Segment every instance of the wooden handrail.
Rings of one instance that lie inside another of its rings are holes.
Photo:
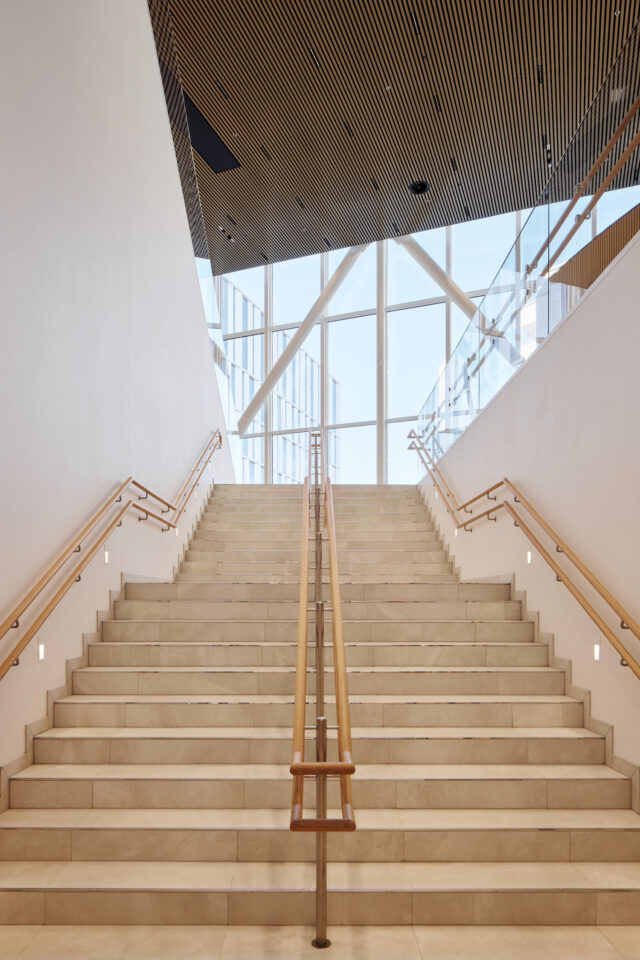
[[[431,479],[442,498],[449,515],[457,529],[463,527],[468,530],[470,524],[489,515],[503,507],[515,523],[555,573],[557,577],[567,588],[618,653],[624,666],[629,666],[634,674],[640,679],[640,664],[608,626],[570,578],[546,549],[511,503],[505,498],[482,513],[469,516],[466,521],[459,522],[448,498],[443,491],[435,471],[431,467],[428,461],[435,465],[418,435],[412,430],[407,437],[411,440],[409,449],[416,450]],[[458,509],[462,509],[478,501],[500,487],[510,491],[516,503],[520,503],[553,542],[558,553],[563,553],[617,616],[623,629],[629,629],[640,641],[640,625],[541,515],[513,482],[506,477],[469,500]],[[451,492],[451,498],[455,503],[455,497],[445,480],[447,490]],[[442,472],[437,466],[437,474],[444,480]]]
[[[460,507],[451,505],[451,500],[455,504],[455,497],[445,480],[439,468],[433,469],[423,455],[425,453],[433,465],[432,458],[413,429],[408,436],[412,441],[408,449],[416,451],[423,465],[429,474],[443,501],[456,530],[463,529],[470,533],[470,525],[485,517],[489,520],[495,519],[491,516],[504,506],[501,502],[479,514],[471,515],[459,522],[455,512],[468,506],[470,502],[475,502],[502,485],[502,481],[492,486]],[[443,480],[447,492],[443,491],[439,478]]]
[[[632,631],[636,638],[640,639],[640,625],[609,591],[604,586],[592,572],[548,523],[544,519],[516,486],[506,477],[503,483],[553,541],[556,546],[573,564],[610,607],[615,611],[621,622]]]
[[[353,806],[351,776],[356,770],[353,762],[347,678],[334,512],[331,480],[327,477],[323,446],[319,442],[315,453],[320,460],[320,484],[324,505],[324,523],[327,529],[332,617],[333,660],[338,740],[338,761],[319,760],[304,761],[309,598],[308,600],[311,460],[312,438],[310,434],[310,442],[308,475],[304,482],[301,547],[301,572],[299,598],[298,635],[291,771],[293,778],[290,830],[295,831],[320,833],[331,832],[348,832],[356,829]],[[340,779],[342,818],[304,817],[303,812],[304,775],[326,776],[337,775]],[[321,583],[321,571],[315,582]]]
[[[296,678],[294,706],[292,756],[291,772],[294,773],[291,818],[292,822],[301,820],[303,815],[303,799],[304,779],[295,768],[304,761],[308,648],[309,568],[310,485],[310,476],[304,480],[303,495],[302,526],[300,561],[300,578],[296,666]]]
[[[4,677],[12,665],[16,665],[20,655],[73,584],[79,581],[81,573],[116,526],[120,526],[125,515],[132,509],[144,515],[138,519],[154,519],[163,525],[163,530],[177,529],[178,520],[184,512],[195,489],[214,452],[223,444],[220,430],[216,430],[211,435],[190,474],[172,504],[132,477],[128,477],[106,500],[77,535],[58,556],[47,570],[29,590],[0,626],[0,640],[10,629],[19,627],[20,619],[73,554],[81,552],[83,543],[113,506],[121,500],[126,489],[131,485],[141,490],[149,497],[165,505],[168,513],[172,509],[176,514],[174,520],[169,520],[166,515],[162,516],[136,501],[130,499],[83,557],[63,584],[9,654],[0,666],[0,680]],[[199,468],[199,472],[187,492],[187,487]]]
[[[510,503],[505,501],[504,505],[507,511],[512,517],[516,526],[520,528],[527,538],[555,573],[558,580],[563,583],[614,648],[619,654],[624,665],[629,666],[636,677],[640,680],[640,664],[629,652],[567,575],[544,547],[519,514]]]
[[[535,270],[542,255],[547,250],[578,201],[584,194],[591,180],[599,170],[615,145],[629,125],[635,114],[640,108],[640,94],[629,109],[614,132],[612,136],[582,181],[575,190],[573,197],[561,215],[553,229],[543,243],[525,272],[525,275],[529,275]]]
[[[69,590],[74,583],[78,581],[82,572],[112,532],[122,521],[125,515],[133,505],[133,501],[129,500],[118,512],[115,517],[88,551],[43,610],[21,638],[0,666],[0,681],[8,673],[11,667],[18,664],[20,655]]]
[[[595,207],[603,193],[605,192],[629,159],[640,145],[640,131],[638,131],[622,155],[598,188],[585,208],[576,218],[575,222],[551,257],[548,261],[543,275],[548,276],[550,269]]]
[[[120,500],[123,493],[132,481],[131,476],[115,491],[109,496],[87,524],[59,555],[54,562],[27,593],[0,626],[0,640],[13,627],[17,628],[19,624],[19,619],[37,597],[48,584],[72,553],[78,552],[82,542],[90,532],[102,518],[112,505]]]
[[[347,673],[343,630],[335,524],[331,480],[325,476],[325,513],[328,538],[330,580],[332,613],[332,634],[334,657],[335,691],[338,732],[338,742],[339,756],[342,763],[352,764],[352,747],[350,725],[350,714],[347,683]]]

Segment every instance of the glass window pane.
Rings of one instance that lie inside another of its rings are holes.
[[[242,438],[241,442],[242,464],[242,468],[241,477],[238,477],[238,482],[243,483],[265,483],[264,470],[264,437],[252,437],[250,438]]]
[[[345,279],[330,302],[327,311],[329,315],[345,314],[365,310],[375,311],[376,299],[376,246],[373,242],[361,254]],[[331,276],[335,268],[332,264],[331,254],[329,260],[330,268],[329,272]]]
[[[388,417],[416,416],[425,399],[432,389],[445,363],[446,310],[444,303],[430,306],[390,312],[388,316]]]
[[[272,404],[274,429],[293,429],[314,426],[320,424],[320,326],[316,325],[305,340],[302,348],[298,350],[276,386],[272,395]],[[273,362],[279,357],[296,331],[274,331],[272,344]]]
[[[235,286],[226,276],[221,278],[221,299],[220,310],[223,334],[247,331],[264,327],[264,315],[260,306],[250,299],[240,288]]]
[[[299,483],[303,481],[307,473],[308,467],[308,454],[309,432],[304,432],[272,436],[272,443],[273,483]]]
[[[417,421],[387,424],[387,466],[388,484],[407,484],[419,482],[425,471],[421,466],[419,459],[415,451],[407,449],[410,442],[406,437],[411,429],[416,429]]]
[[[376,426],[370,426],[345,428],[328,431],[328,466],[331,479],[336,483],[375,484],[377,476],[377,447]]]
[[[237,416],[242,413],[264,379],[264,334],[259,334],[246,337],[231,338],[224,342],[230,369],[230,378],[233,401]],[[262,409],[249,427],[247,433],[264,431],[264,413]]]
[[[597,233],[600,233],[633,207],[640,203],[640,185],[621,189],[607,191],[601,198],[596,206],[597,228]]]
[[[260,311],[264,311],[264,289],[265,267],[256,267],[249,269],[230,273],[225,275],[224,279],[228,280],[233,286],[240,290],[247,299],[258,306]]]
[[[388,270],[387,289],[387,299],[389,304],[394,304],[436,297],[445,296],[441,288],[411,256],[405,248],[390,239],[387,246]],[[416,234],[412,236],[442,268],[446,270],[446,230],[442,228]]]
[[[452,229],[453,269],[453,279],[466,292],[489,288],[501,265],[515,241],[515,212],[504,215],[456,224]]]
[[[301,324],[320,292],[320,271],[321,257],[316,255],[273,265],[273,327],[288,323]]]
[[[331,380],[329,388],[328,409],[328,423],[346,423],[376,419],[376,316],[366,316],[330,322],[328,326],[328,369]]]

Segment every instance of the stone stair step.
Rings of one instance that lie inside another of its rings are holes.
[[[436,601],[394,601],[346,600],[342,602],[342,619],[353,621],[387,620],[391,621],[482,620],[518,621],[522,617],[521,603],[517,601],[446,600]],[[298,620],[298,604],[295,600],[262,602],[250,600],[241,601],[151,600],[123,600],[115,602],[115,618],[129,620],[250,620]]]
[[[72,686],[73,694],[166,694],[178,693],[289,694],[295,689],[295,666],[189,666],[115,666],[85,667],[74,671]],[[403,694],[408,697],[414,694],[442,693],[465,694],[562,694],[564,690],[564,672],[551,667],[423,666],[408,667],[386,666],[360,666],[349,669],[348,685],[350,694]],[[332,667],[326,667],[325,690],[330,693],[334,691],[334,672]],[[307,686],[310,695],[315,692],[315,673],[309,668]]]
[[[260,807],[291,808],[291,777],[287,764],[110,764],[34,764],[14,776],[10,783],[10,805],[14,808],[30,807],[121,808]],[[630,804],[630,780],[606,765],[394,764],[359,764],[353,779],[354,807],[359,808],[520,808],[628,808]],[[339,785],[334,779],[328,783],[329,805],[339,805]]]
[[[195,727],[242,726],[284,726],[292,729],[293,695],[227,694],[172,695],[94,694],[67,696],[55,702],[54,709],[55,726]],[[380,695],[355,694],[350,696],[351,721],[354,726],[468,727],[481,726],[504,727],[581,727],[583,723],[583,704],[569,697],[560,695],[415,695],[410,698],[392,694]],[[326,695],[326,713],[329,723],[335,723],[335,703],[333,695]],[[308,698],[307,723],[314,723],[315,704]]]
[[[203,763],[252,762],[288,763],[291,755],[291,733],[287,727],[213,727],[195,728],[161,727],[157,728],[111,727],[53,727],[34,738],[34,763]],[[552,728],[478,727],[470,728],[354,727],[352,731],[354,754],[358,763],[554,763],[603,763],[605,758],[604,738],[582,728]],[[336,739],[335,730],[329,730],[330,751]],[[307,742],[312,745],[312,733],[307,731]]]
[[[3,916],[10,914],[24,924],[85,924],[126,922],[140,924],[313,924],[315,869],[311,863],[223,862],[219,863],[67,861],[29,861],[0,863],[0,902]],[[557,924],[626,924],[634,922],[640,902],[640,864],[599,861],[557,864],[533,862],[511,863],[332,863],[328,871],[328,908],[333,924],[537,924],[545,917]]]
[[[293,641],[286,643],[239,643],[232,641],[212,643],[201,641],[174,644],[137,641],[118,643],[102,641],[88,645],[89,666],[97,667],[114,666],[270,666],[281,665],[291,667],[295,665],[297,646]],[[548,649],[546,645],[529,642],[519,643],[494,643],[427,642],[387,643],[345,644],[348,668],[363,666],[518,666],[548,666]],[[333,649],[330,644],[325,651],[325,663],[330,666],[333,661]],[[314,651],[312,647],[309,651],[309,665],[314,665]]]
[[[149,642],[194,641],[278,642],[295,640],[297,636],[297,620],[190,620],[131,620],[117,619],[103,621],[101,627],[103,640],[110,641],[136,640]],[[344,620],[344,642],[351,643],[376,641],[401,643],[407,641],[493,642],[532,641],[534,636],[533,622],[520,620],[488,620],[458,620]],[[331,617],[325,616],[325,637],[328,643],[332,635]]]
[[[0,861],[13,860],[94,861],[195,861],[314,862],[315,837],[289,831],[289,810],[266,809],[244,810],[230,808],[181,810],[92,809],[84,811],[65,809],[13,810],[0,819]],[[433,810],[417,811],[382,809],[360,811],[356,833],[328,836],[328,857],[331,862],[431,862],[608,861],[627,862],[640,859],[640,816],[630,810],[559,811],[555,810]]]
[[[298,601],[299,584],[216,583],[204,581],[197,583],[145,583],[129,582],[125,584],[125,599],[166,601],[175,600],[200,600],[217,601],[228,600],[281,601],[285,600]],[[397,601],[458,600],[506,601],[511,599],[511,585],[506,583],[461,582],[440,584],[410,583],[400,583],[392,584],[381,582],[368,584],[344,584],[341,588],[341,600]]]

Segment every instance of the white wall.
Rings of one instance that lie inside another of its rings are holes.
[[[640,569],[640,333],[639,315],[640,235],[620,255],[574,311],[443,457],[439,465],[461,503],[507,475],[633,617],[640,620],[638,580]],[[497,523],[480,522],[471,535],[462,531],[456,537],[441,500],[436,500],[430,483],[422,482],[430,504],[464,578],[516,573],[516,588],[526,590],[528,609],[540,612],[541,630],[555,633],[557,655],[573,661],[573,683],[591,690],[593,717],[614,724],[614,754],[640,765],[640,682],[619,665],[619,658],[535,550],[531,566],[525,561],[529,543],[502,510]],[[638,658],[640,647],[628,630],[618,633]],[[601,642],[601,662],[593,660],[593,643]],[[585,586],[586,597],[592,602],[598,595]],[[617,620],[607,614],[607,623],[615,628]],[[593,602],[600,611],[608,609],[601,602]],[[587,583],[575,574],[578,587]]]
[[[0,65],[0,114],[3,119],[3,147],[0,165],[1,354],[0,359],[1,448],[0,500],[2,504],[0,620],[4,618],[25,590],[115,486],[131,474],[167,497],[173,496],[212,429],[224,425],[150,23],[145,0],[0,0],[4,47]],[[35,646],[0,685],[0,764],[17,756],[24,750],[24,725],[45,714],[45,690],[65,682],[64,659],[81,653],[81,632],[95,630],[96,610],[108,606],[108,589],[119,587],[121,570],[156,577],[170,577],[194,511],[177,538],[131,519],[112,537],[110,565],[94,564],[41,633],[46,643],[46,661],[35,663]],[[216,480],[229,482],[232,470],[227,446],[214,457]]]

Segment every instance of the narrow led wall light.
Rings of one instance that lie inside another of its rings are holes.
[[[43,661],[45,657],[45,644],[41,642],[38,645],[38,659],[39,661]]]
[[[532,560],[532,553],[530,549],[527,553],[527,563],[530,564],[531,564]]]
[[[104,553],[104,563],[107,564],[109,563],[109,552],[107,548],[105,546]]]
[[[594,643],[594,660],[599,662],[600,658],[600,644],[598,643]]]

